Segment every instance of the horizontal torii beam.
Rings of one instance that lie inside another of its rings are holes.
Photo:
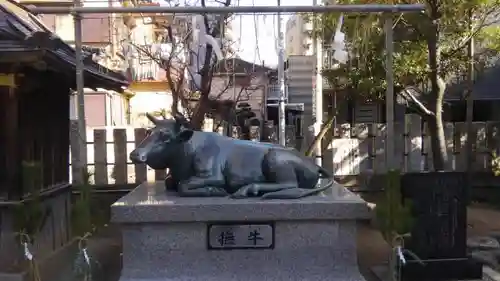
[[[133,7],[30,7],[29,10],[36,14],[65,14],[104,13],[114,13],[118,14],[129,13],[160,13],[183,14],[225,14],[244,13],[248,14],[255,13],[265,14],[284,13],[329,13],[333,12],[372,13],[390,13],[413,12],[421,12],[425,10],[425,5],[419,4],[399,4],[395,5],[375,4],[361,4],[357,5],[338,5],[316,6],[241,6],[219,7],[205,7],[193,6],[179,7],[155,6]]]

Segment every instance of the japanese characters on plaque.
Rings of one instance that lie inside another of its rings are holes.
[[[208,226],[208,249],[269,249],[274,247],[274,224],[266,224],[260,223],[258,224],[219,224],[221,225],[213,224]]]

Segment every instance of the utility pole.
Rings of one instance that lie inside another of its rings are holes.
[[[279,132],[278,134],[279,144],[285,146],[286,144],[286,137],[285,106],[285,90],[284,67],[284,52],[282,28],[282,19],[281,12],[277,12],[278,21],[277,19],[278,27],[277,25],[278,41],[278,81],[280,88],[278,108],[278,117],[279,121],[278,128]],[[278,5],[279,7],[282,1],[278,0]]]
[[[76,160],[73,164],[73,169],[77,170],[79,174],[72,173],[78,175],[78,178],[73,178],[73,182],[79,184],[84,184],[84,177],[86,170],[87,149],[86,138],[85,102],[84,93],[84,79],[83,75],[84,70],[82,50],[82,17],[81,13],[75,12],[73,15],[74,21],[75,43],[76,75],[76,84],[77,106],[77,114],[78,118],[77,122],[78,134],[78,143],[73,145],[77,145],[79,154],[72,157]],[[81,7],[83,3],[79,0],[74,0],[74,7]]]
[[[315,119],[313,127],[314,129],[314,135],[316,136],[320,133],[321,127],[323,124],[323,78],[321,73],[323,66],[323,52],[322,39],[320,36],[316,36],[313,40],[313,49],[315,56],[315,81],[313,91],[313,115]],[[320,141],[315,148],[315,162],[318,166],[322,166],[322,142]],[[319,26],[320,28],[319,16],[315,15],[313,21],[313,30],[318,30]],[[313,0],[313,6],[318,6],[318,0]]]

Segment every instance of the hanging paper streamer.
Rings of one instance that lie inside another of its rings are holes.
[[[207,45],[211,46],[216,56],[219,61],[223,59],[223,55],[218,41],[212,36],[208,34],[204,22],[204,17],[201,15],[193,16],[192,22],[193,42],[195,46],[204,47]]]
[[[410,257],[413,260],[421,264],[421,265],[425,265],[425,260],[420,259],[416,254],[409,250],[404,247],[404,235],[396,235],[392,239],[392,253],[389,262],[389,273],[390,281],[401,281],[402,273],[402,267],[407,264],[407,259],[405,255]]]
[[[344,49],[346,48],[345,43],[345,34],[341,32],[341,30],[343,23],[343,15],[342,13],[339,17],[336,29],[336,31],[332,39],[331,46],[332,44],[332,48],[334,51],[333,58],[339,62],[340,63],[344,64],[347,62],[348,58],[348,52]]]
[[[82,251],[84,258],[86,263],[90,266],[90,259],[86,248],[85,247]]]
[[[207,45],[211,46],[214,53],[218,62],[224,59],[221,48],[221,44],[219,40],[208,34],[206,28],[204,20],[204,16],[200,15],[196,15],[192,17],[192,44],[191,48],[193,51],[192,58],[192,62],[190,66],[190,73],[193,73],[191,78],[195,88],[199,89],[201,86],[201,76],[199,73],[204,64],[205,58],[205,53]]]
[[[87,240],[90,235],[88,233],[79,239],[78,245],[79,251],[76,256],[73,267],[77,280],[88,281],[94,280],[92,278],[93,267],[92,264],[96,264],[94,260],[92,260],[88,252],[87,245]]]
[[[401,263],[404,265],[406,264],[406,260],[403,253],[401,245],[400,247],[399,245],[396,249],[397,254]]]
[[[24,242],[23,244],[24,248],[24,252],[25,256],[26,259],[31,261],[32,259],[33,261],[33,256],[30,251],[28,246],[27,242]]]

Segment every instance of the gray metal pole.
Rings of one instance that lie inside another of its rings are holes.
[[[392,14],[388,14],[390,15],[386,15],[385,24],[385,29],[386,37],[385,35],[386,53],[386,80],[387,84],[386,95],[386,149],[386,159],[387,165],[389,170],[397,168],[395,157],[395,146],[394,117],[394,88],[393,65],[393,54],[394,50],[393,45],[393,26]]]
[[[466,98],[466,126],[467,130],[466,149],[466,171],[470,181],[472,174],[472,168],[474,160],[473,151],[473,145],[476,141],[476,134],[474,134],[473,121],[473,116],[474,112],[473,107],[474,103],[473,90],[475,74],[474,71],[474,38],[471,38],[468,44],[468,56],[469,60],[468,67],[468,94]],[[471,29],[472,31],[472,14],[470,14],[469,17]]]
[[[30,9],[33,13],[44,14],[94,13],[164,13],[187,14],[196,14],[217,13],[221,14],[240,13],[258,13],[262,14],[267,13],[317,13],[340,12],[374,13],[381,12],[397,13],[402,12],[421,12],[425,10],[425,5],[419,4],[402,4],[398,5],[369,4],[365,5],[338,5],[316,6],[242,6],[220,7],[178,7],[156,6],[134,7],[34,7]]]
[[[278,19],[277,21],[278,47],[278,82],[280,87],[278,109],[278,120],[279,118],[278,131],[279,129],[278,136],[279,144],[285,146],[286,144],[286,133],[285,102],[285,92],[284,69],[284,52],[282,28],[282,17],[279,11],[277,15]],[[278,8],[280,5],[282,1],[278,0]]]
[[[315,89],[313,89],[313,95],[312,97],[314,106],[314,110],[313,114],[315,118],[314,129],[314,133],[315,137],[320,133],[323,122],[323,78],[321,72],[323,68],[323,52],[322,39],[320,36],[316,36],[313,40],[313,50],[315,57]],[[315,162],[318,166],[322,166],[322,142],[320,141],[315,148]],[[319,26],[319,18],[316,16],[313,21],[315,31]],[[319,5],[317,0],[313,0],[313,5],[315,6]]]
[[[76,75],[76,81],[77,107],[79,144],[78,142],[80,153],[79,158],[75,166],[79,172],[81,179],[73,179],[75,183],[84,184],[84,174],[86,172],[87,155],[86,132],[85,109],[84,82],[84,68],[82,50],[82,16],[78,13],[73,13],[74,22],[75,42]],[[80,6],[82,1],[76,0],[74,2],[74,6]]]

